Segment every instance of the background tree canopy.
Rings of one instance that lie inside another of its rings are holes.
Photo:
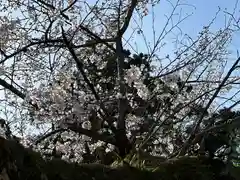
[[[44,158],[50,159],[54,157],[73,162],[98,162],[109,165],[119,158],[126,158],[129,154],[138,152],[142,158],[151,162],[155,159],[161,161],[178,156],[188,156],[205,155],[211,158],[218,157],[229,165],[238,166],[239,150],[239,134],[240,118],[238,109],[239,99],[239,77],[238,72],[240,59],[237,55],[232,62],[229,48],[233,38],[239,29],[238,2],[232,12],[219,10],[213,20],[209,19],[210,23],[203,27],[202,31],[194,38],[182,33],[179,25],[189,17],[180,15],[175,22],[177,13],[190,5],[179,0],[175,2],[165,1],[173,7],[167,16],[166,24],[160,29],[156,29],[154,25],[156,20],[154,14],[161,5],[159,1],[137,0],[117,0],[113,1],[99,0],[93,2],[74,0],[70,1],[22,0],[3,0],[0,6],[1,11],[0,18],[0,55],[1,71],[0,84],[2,88],[1,126],[4,132],[3,136],[10,139],[14,138],[24,145],[41,153]],[[153,41],[147,42],[144,30],[144,24],[140,26],[141,22],[150,15],[152,22],[152,31]],[[172,43],[165,40],[171,33],[177,33],[174,50],[163,57],[162,51],[167,43]],[[224,13],[226,17],[226,26],[216,31],[212,31],[211,27],[219,13]],[[146,51],[140,51],[134,44],[139,37],[145,39]]]

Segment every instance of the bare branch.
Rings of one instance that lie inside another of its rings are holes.
[[[190,135],[186,142],[184,144],[179,154],[181,156],[185,154],[188,148],[191,144],[192,140],[193,140],[196,133],[199,128],[200,125],[204,117],[204,115],[207,111],[210,106],[220,91],[230,76],[231,74],[236,68],[240,60],[240,58],[238,58],[230,69],[220,85],[218,87],[213,95],[206,106],[198,121]]]
[[[0,85],[14,93],[16,95],[23,99],[27,96],[26,95],[17,89],[12,85],[8,83],[4,80],[0,78]]]

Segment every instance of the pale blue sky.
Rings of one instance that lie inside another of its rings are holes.
[[[212,25],[210,30],[217,30],[222,27],[223,28],[225,24],[225,17],[226,13],[221,12],[225,10],[229,12],[232,12],[235,6],[236,2],[235,0],[195,0],[193,1],[190,0],[186,1],[181,1],[183,5],[176,9],[177,14],[181,11],[182,16],[185,16],[187,14],[193,14],[180,24],[182,32],[187,34],[194,38],[201,31],[203,27],[209,24],[211,20],[215,17],[216,13],[220,7],[222,11],[221,11]],[[156,35],[160,34],[161,29],[163,28],[166,22],[166,17],[163,16],[171,13],[172,8],[169,3],[165,0],[161,0],[159,4],[155,8],[155,23]],[[152,19],[151,15],[144,17],[143,30],[146,35],[148,40],[151,41],[152,33]],[[233,46],[236,50],[239,44],[237,40],[233,40]],[[144,49],[143,41],[139,40],[142,38],[138,38],[138,45]],[[171,0],[173,6],[177,0]],[[174,20],[176,21],[180,16],[176,15]],[[169,37],[169,41],[171,41],[171,37]],[[171,45],[171,43],[168,44]]]

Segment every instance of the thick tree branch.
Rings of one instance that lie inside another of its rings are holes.
[[[26,94],[24,94],[24,93],[20,91],[12,85],[8,83],[4,80],[0,78],[0,85],[9,90],[14,94],[21,98],[21,99],[25,99],[26,98]],[[35,104],[33,104],[30,100],[29,104],[36,108],[37,110],[38,108],[39,107]]]
[[[116,43],[117,56],[118,62],[118,82],[120,90],[119,91],[120,95],[119,102],[119,115],[117,123],[117,129],[121,130],[125,132],[125,118],[126,114],[127,100],[125,96],[126,94],[126,90],[124,80],[124,58],[122,45],[121,38],[119,35],[117,42]]]
[[[132,0],[131,3],[130,7],[129,8],[126,16],[124,22],[123,26],[121,28],[118,33],[118,36],[122,37],[125,32],[127,29],[129,25],[133,12],[137,4],[137,0]]]
[[[66,131],[67,131],[67,129],[59,128],[61,129],[57,129],[43,135],[35,141],[35,145],[39,144],[41,142],[47,138],[55,134],[60,133]]]
[[[0,48],[0,52],[6,59],[7,56],[4,51]]]
[[[16,95],[23,99],[27,96],[12,85],[8,83],[4,80],[0,78],[0,85],[9,90]]]
[[[81,127],[80,127],[78,123],[68,123],[67,126],[69,129],[73,131],[87,136],[93,138],[91,139],[103,141],[107,143],[109,143],[113,145],[116,145],[116,139],[115,141],[114,137],[109,136],[102,134],[101,134],[97,132],[85,129]]]
[[[137,0],[132,0],[126,16],[125,19],[124,23],[120,30],[118,31],[116,41],[116,52],[118,63],[118,82],[120,90],[119,91],[120,95],[119,102],[119,115],[117,123],[117,129],[121,131],[122,131],[122,135],[125,134],[125,120],[127,104],[127,100],[125,96],[126,93],[124,79],[124,57],[122,43],[122,37],[128,27],[134,10],[137,4]],[[120,14],[119,12],[119,17],[117,18],[120,18]]]
[[[86,74],[84,71],[84,67],[83,63],[79,60],[75,52],[70,43],[65,35],[63,28],[62,29],[62,34],[64,41],[64,42],[66,45],[73,58],[76,63],[78,69],[81,73],[85,82],[86,82],[93,94],[95,98],[99,103],[100,104],[100,108],[103,110],[107,117],[106,116],[106,120],[111,128],[111,129],[114,133],[116,130],[112,124],[113,124],[110,117],[109,118],[108,112],[101,101],[101,100],[98,94],[95,89],[94,85],[91,83]]]
[[[70,5],[69,3],[69,6],[62,10],[63,13],[71,8],[78,0],[74,0]]]
[[[118,72],[118,84],[120,89],[119,90],[120,96],[118,105],[119,113],[118,119],[117,122],[117,133],[115,134],[116,140],[118,144],[117,145],[119,151],[119,155],[122,157],[124,157],[129,153],[132,148],[132,144],[129,141],[126,135],[126,123],[125,121],[127,108],[128,106],[126,95],[126,90],[124,76],[124,56],[122,44],[122,39],[121,35],[119,35],[117,36],[116,45],[117,64]]]
[[[37,45],[52,43],[54,44],[57,43],[62,43],[63,40],[61,39],[55,39],[53,40],[43,40],[45,41],[41,40],[36,42],[32,42],[25,46],[21,48],[9,55],[5,55],[5,60],[4,58],[1,62],[0,60],[0,64],[4,63],[4,62],[18,54],[22,52],[27,52],[29,47],[31,47]]]
[[[115,48],[102,39],[97,35],[92,32],[87,28],[80,24],[79,27],[92,37],[94,40],[100,43],[102,43],[112,50],[112,51],[116,52]],[[109,40],[116,40],[116,38],[112,39]]]
[[[48,3],[43,0],[38,0],[35,2],[39,2],[44,5],[47,6],[47,7],[55,10],[56,9],[53,5]]]
[[[83,63],[79,60],[75,52],[67,38],[64,32],[63,27],[62,28],[62,34],[64,42],[66,45],[73,58],[76,63],[78,69],[81,73],[85,82],[86,82],[96,99],[98,102],[100,99],[100,98],[97,92],[96,91],[94,86],[90,81],[84,71],[84,67]]]

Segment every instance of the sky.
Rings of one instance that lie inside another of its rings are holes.
[[[187,15],[185,14],[193,14],[190,16],[180,24],[180,29],[181,27],[182,32],[187,34],[194,38],[201,31],[203,27],[209,24],[211,20],[215,17],[216,13],[220,7],[222,11],[227,10],[225,11],[232,12],[235,6],[236,2],[235,0],[195,0],[193,1],[190,0],[186,1],[181,1],[183,5],[179,6],[176,11],[179,14],[181,11],[182,17]],[[163,15],[170,15],[172,8],[170,3],[165,0],[161,0],[159,4],[155,8],[155,23],[156,35],[159,34],[161,30],[164,26],[166,22],[166,17]],[[143,30],[147,37],[151,37],[152,31],[152,15],[144,17]],[[217,30],[222,27],[224,27],[225,21],[225,14],[221,11],[214,23],[211,27],[212,30]],[[238,42],[233,42],[234,47],[237,48],[239,44]],[[173,6],[177,0],[171,0]],[[176,15],[174,20],[176,21],[179,16],[180,15]],[[140,39],[138,43],[141,43]],[[151,9],[149,13],[151,14]]]

